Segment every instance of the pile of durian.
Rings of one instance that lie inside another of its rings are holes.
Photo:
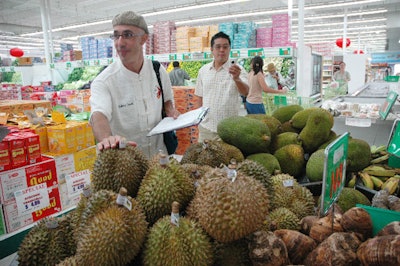
[[[51,219],[44,219],[32,228],[23,240],[18,251],[18,265],[147,265],[179,266],[198,265],[232,266],[239,265],[285,265],[294,264],[317,265],[399,265],[400,249],[399,224],[394,224],[393,234],[371,238],[372,226],[364,210],[353,206],[361,200],[352,201],[348,200],[365,195],[351,188],[345,200],[339,199],[336,211],[325,217],[316,216],[318,209],[315,198],[307,188],[300,185],[294,176],[271,169],[256,161],[247,159],[239,148],[219,140],[210,140],[203,143],[193,144],[183,156],[180,162],[161,153],[148,159],[136,148],[129,146],[119,149],[110,149],[99,153],[94,166],[91,186],[86,188],[77,207],[66,215]],[[342,216],[338,209],[345,211]]]

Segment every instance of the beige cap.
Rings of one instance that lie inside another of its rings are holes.
[[[267,66],[267,71],[270,72],[277,70],[276,69],[273,63],[269,63]]]
[[[117,15],[113,18],[112,23],[113,27],[119,25],[130,25],[135,26],[144,30],[146,34],[149,34],[148,27],[146,22],[142,16],[132,11],[126,11]]]

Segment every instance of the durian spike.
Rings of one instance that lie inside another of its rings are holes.
[[[210,140],[206,139],[203,141],[203,149],[206,149],[208,146],[210,142]]]
[[[127,189],[125,187],[121,187],[117,196],[116,203],[119,205],[125,205],[125,204],[127,200]]]
[[[180,206],[179,202],[175,201],[172,203],[171,220],[171,225],[179,227],[179,212]]]

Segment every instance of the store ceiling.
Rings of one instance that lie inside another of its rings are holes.
[[[175,22],[177,26],[190,25],[207,25],[228,22],[252,21],[259,23],[259,27],[266,27],[271,26],[271,15],[275,13],[288,13],[288,0],[269,1],[265,0],[238,1],[176,0],[169,1],[161,0],[138,0],[132,1],[118,0],[0,0],[0,56],[8,56],[9,48],[20,47],[25,51],[25,56],[44,56],[44,49],[42,27],[42,21],[48,16],[52,31],[51,36],[54,41],[56,50],[59,42],[73,42],[75,49],[79,49],[79,36],[95,34],[99,37],[108,37],[112,30],[110,21],[114,15],[122,11],[131,10],[143,14],[148,24],[152,26],[155,22],[171,20]],[[313,43],[326,42],[333,43],[344,34],[344,28],[345,14],[347,14],[347,23],[346,36],[352,40],[351,52],[359,48],[369,52],[382,52],[388,49],[389,38],[400,38],[400,33],[392,37],[388,35],[390,28],[400,29],[399,21],[400,13],[400,0],[304,0],[304,43]],[[298,2],[293,0],[292,41],[298,41]],[[98,24],[92,24],[85,26],[78,26],[82,23],[98,22]],[[219,5],[203,7],[203,4],[215,4],[217,1]],[[152,14],[152,13],[166,10],[164,14]],[[193,6],[185,11],[178,8]],[[47,14],[44,7],[49,6]],[[73,26],[63,30],[59,28]],[[212,20],[198,21],[205,18]],[[27,47],[35,47],[33,50]]]

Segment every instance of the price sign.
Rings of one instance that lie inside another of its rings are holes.
[[[5,67],[1,67],[1,72],[6,72],[6,68]]]
[[[73,197],[82,193],[83,189],[86,185],[90,184],[90,172],[88,169],[81,171],[70,174],[65,176],[65,181],[66,179],[68,197],[72,198]]]
[[[182,56],[182,60],[191,60],[192,58],[192,54],[190,53],[183,53]]]
[[[204,59],[212,59],[213,58],[213,54],[210,52],[204,52]]]
[[[264,57],[264,49],[262,48],[258,49],[249,49],[248,52],[248,57],[250,57],[259,56]]]
[[[169,54],[169,60],[174,61],[172,60],[177,60],[177,54]]]
[[[234,50],[232,49],[230,53],[230,57],[233,58],[239,58],[240,56],[240,50]]]
[[[47,189],[47,183],[42,183],[37,185],[20,190],[14,192],[14,194],[16,201],[18,212],[19,215],[30,213],[40,210],[50,205],[49,195]]]
[[[289,47],[285,48],[279,48],[279,55],[282,56],[286,56],[291,55],[291,48]]]
[[[90,66],[90,61],[88,60],[84,60],[83,62],[84,66]]]
[[[66,68],[71,68],[71,62],[66,62]]]
[[[382,105],[379,111],[379,113],[380,117],[384,120],[386,119],[390,111],[390,110],[395,102],[397,98],[398,94],[396,92],[392,91],[390,91],[385,101]]]
[[[281,106],[286,106],[287,104],[287,97],[283,95],[284,96],[275,95],[274,98],[274,105]]]
[[[347,132],[330,144],[329,144],[325,150],[325,156],[324,169],[322,189],[321,202],[321,215],[325,215],[329,209],[334,203],[337,199],[345,184],[346,163],[347,159],[349,133]]]

